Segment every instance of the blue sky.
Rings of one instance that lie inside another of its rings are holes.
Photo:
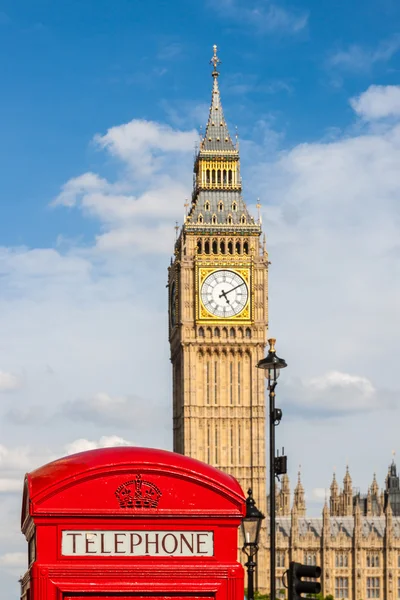
[[[232,134],[238,125],[245,199],[254,215],[256,197],[260,197],[270,259],[270,332],[278,338],[278,351],[290,364],[277,390],[285,416],[277,436],[288,453],[291,480],[300,463],[310,514],[318,514],[335,466],[340,481],[348,461],[354,485],[366,491],[375,469],[382,487],[392,450],[398,450],[399,390],[395,363],[400,332],[400,213],[400,6],[395,0],[275,3],[265,0],[222,0],[215,2],[99,0],[0,1],[1,160],[0,191],[0,572],[9,596],[17,593],[16,579],[25,569],[26,547],[19,529],[19,502],[24,472],[65,453],[107,445],[131,443],[171,448],[171,390],[167,324],[166,271],[173,245],[175,221],[182,222],[184,201],[191,193],[193,150],[199,126],[205,125],[211,93],[210,59],[216,42],[222,62],[220,84],[224,110]]]
[[[176,110],[193,128],[201,125],[199,115],[184,115],[188,105],[208,103],[208,60],[212,44],[219,43],[224,86],[230,85],[232,91],[223,93],[227,116],[244,137],[253,133],[258,119],[266,119],[274,129],[284,132],[285,146],[322,137],[331,128],[348,126],[352,117],[347,98],[364,89],[371,80],[383,84],[396,84],[399,69],[398,44],[399,6],[394,2],[379,2],[283,3],[274,9],[266,2],[248,2],[244,11],[239,1],[207,2],[171,2],[97,1],[17,1],[1,2],[0,39],[2,92],[0,102],[2,139],[0,155],[3,167],[1,192],[7,216],[1,220],[0,232],[5,243],[51,244],[62,226],[67,234],[94,234],[89,222],[82,224],[65,214],[46,212],[46,200],[57,194],[60,183],[81,169],[95,170],[102,158],[89,144],[93,134],[134,117],[171,122],[169,111]],[[270,12],[283,12],[271,19]]]

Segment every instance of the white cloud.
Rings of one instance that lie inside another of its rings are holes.
[[[372,411],[381,411],[387,408],[396,408],[395,395],[387,391],[375,389],[370,380],[363,376],[353,375],[336,371],[332,371],[319,376],[306,379],[298,378],[286,385],[284,393],[286,402],[291,408],[292,413],[299,413],[308,418],[319,418],[346,415],[356,413],[364,413]]]
[[[15,375],[11,373],[0,371],[0,392],[4,392],[11,391],[15,390],[20,387],[21,383],[20,379]]]
[[[140,423],[142,428],[161,426],[165,419],[168,418],[169,410],[163,410],[156,406],[152,399],[145,399],[135,396],[112,396],[106,393],[101,392],[88,399],[80,399],[63,404],[60,408],[60,413],[63,418],[66,417],[74,421],[91,422],[97,424],[109,425],[132,429],[135,423]]]
[[[0,478],[0,493],[9,492],[18,492],[22,494],[23,485],[23,481],[22,479]]]
[[[389,117],[400,117],[400,86],[385,86],[371,85],[367,90],[356,97],[350,100],[350,104],[357,114],[366,120],[374,120]]]
[[[84,438],[76,440],[65,446],[65,450],[67,454],[71,455],[77,453],[100,448],[123,446],[127,446],[132,445],[130,442],[118,436],[115,435],[111,436],[105,436],[101,437],[98,441],[89,440]]]
[[[17,552],[13,553],[6,553],[0,556],[0,565],[13,567],[26,566],[27,558],[26,553]]]
[[[162,169],[165,164],[165,153],[179,154],[193,151],[194,145],[198,135],[195,131],[183,132],[177,131],[166,125],[150,121],[140,120],[133,120],[128,123],[110,128],[105,135],[95,135],[95,141],[100,147],[108,150],[112,155],[128,164],[133,173],[142,177],[152,175]]]
[[[134,120],[128,123],[109,129],[105,135],[95,135],[95,143],[123,163],[124,169],[123,175],[116,182],[111,182],[94,173],[89,172],[69,180],[62,188],[61,192],[52,202],[53,206],[77,207],[86,215],[96,218],[103,224],[102,231],[97,237],[96,251],[105,252],[124,252],[133,250],[139,253],[162,253],[170,251],[173,241],[173,225],[176,219],[182,219],[184,200],[190,196],[190,165],[197,133],[193,131],[181,131],[150,121]]]
[[[261,2],[258,0],[248,0],[244,2],[240,0],[220,0],[217,4],[213,3],[212,8],[216,11],[225,19],[229,18],[251,27],[253,32],[261,34],[277,32],[291,34],[295,34],[305,29],[308,24],[308,12],[292,9],[287,9],[271,1]]]
[[[318,500],[323,501],[327,498],[329,498],[329,490],[322,488],[314,488],[312,491],[312,497]]]
[[[112,186],[105,179],[100,177],[96,174],[91,172],[87,172],[77,177],[71,179],[63,185],[60,194],[56,197],[52,203],[53,207],[59,205],[70,207],[75,206],[79,197],[89,192],[94,193],[108,191]]]
[[[376,63],[389,61],[392,57],[400,49],[400,35],[395,35],[388,39],[383,41],[375,48],[367,48],[356,44],[352,44],[346,49],[341,49],[332,54],[328,62],[331,67],[339,67],[351,71],[367,71]]]

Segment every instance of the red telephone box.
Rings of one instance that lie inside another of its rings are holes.
[[[23,600],[129,600],[136,599],[195,600],[215,599],[244,600],[243,568],[237,561],[237,531],[245,512],[245,498],[237,481],[232,477],[196,460],[167,451],[129,447],[119,447],[84,452],[56,460],[26,475],[22,511],[22,530],[29,544],[29,567],[21,583]]]

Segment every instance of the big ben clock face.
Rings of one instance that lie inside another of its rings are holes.
[[[228,318],[233,317],[241,313],[247,304],[249,293],[248,287],[246,282],[238,273],[228,270],[216,270],[206,277],[203,282],[200,291],[202,303],[208,312],[219,318]]]

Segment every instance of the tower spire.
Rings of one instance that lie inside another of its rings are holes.
[[[213,56],[210,61],[210,64],[214,65],[213,66],[212,76],[214,77],[214,78],[219,76],[219,71],[218,73],[217,66],[222,63],[221,62],[217,55],[217,45],[213,44]]]
[[[201,137],[198,151],[195,158],[194,171],[195,175],[192,197],[192,205],[185,222],[185,231],[195,228],[208,228],[226,233],[232,230],[236,232],[238,228],[246,233],[259,236],[261,232],[261,218],[257,223],[249,212],[242,196],[242,183],[240,173],[240,161],[238,148],[230,135],[222,106],[219,87],[219,74],[218,67],[221,62],[217,53],[217,46],[214,45],[211,61],[213,82],[211,101],[208,120],[204,133]]]

